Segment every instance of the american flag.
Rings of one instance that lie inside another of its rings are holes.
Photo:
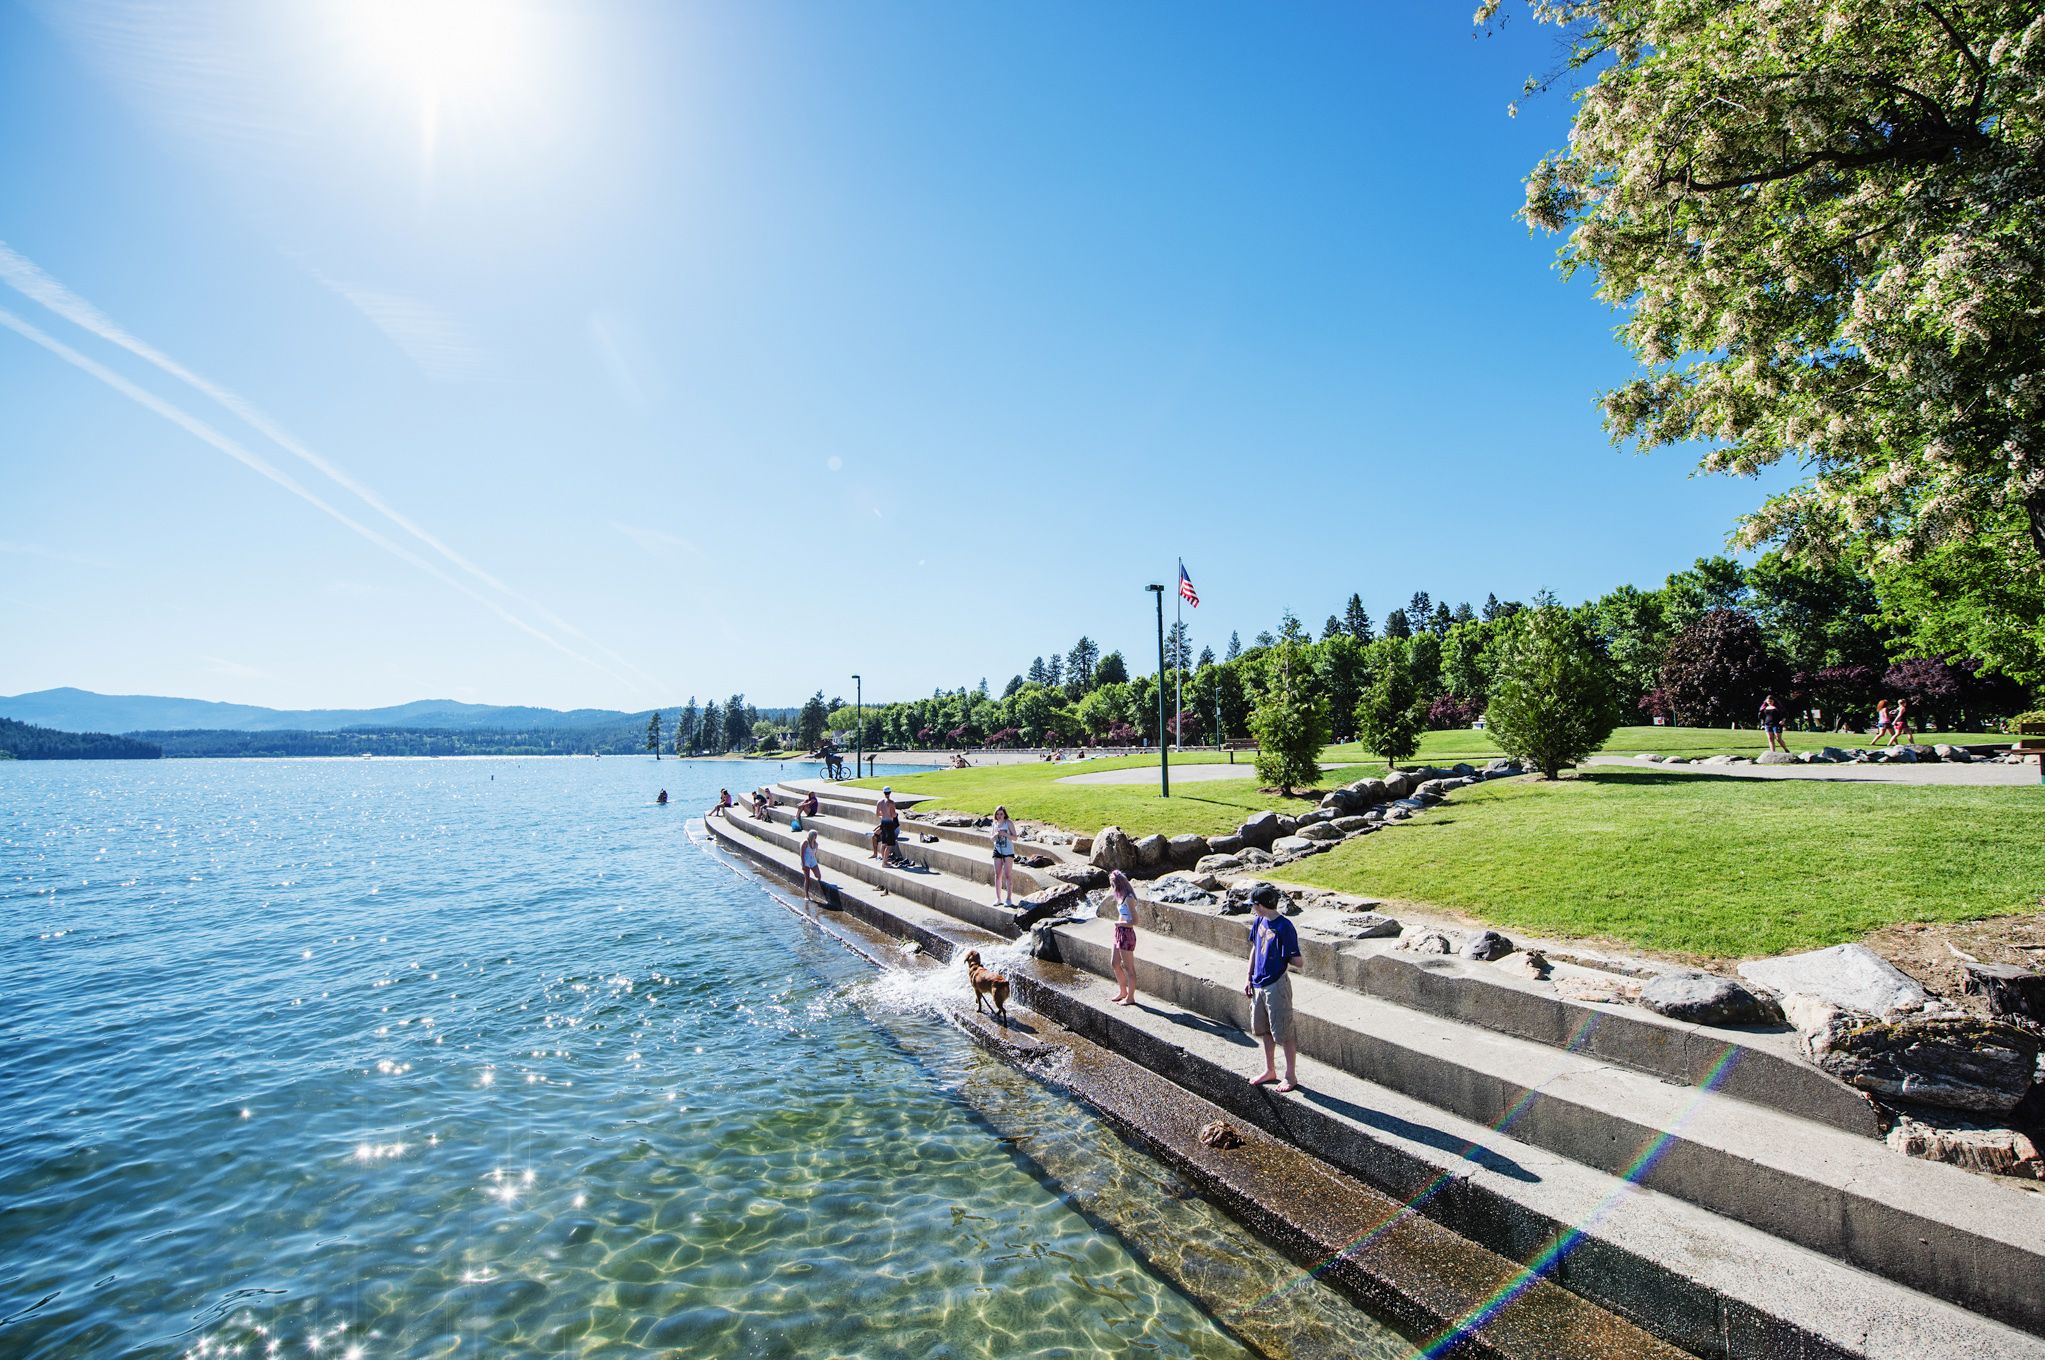
[[[1195,608],[1199,606],[1199,597],[1187,573],[1182,560],[1179,561],[1179,578],[1178,595]]]

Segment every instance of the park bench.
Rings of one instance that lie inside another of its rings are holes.
[[[1228,752],[1230,765],[1235,763],[1235,753],[1240,750],[1255,754],[1259,749],[1257,741],[1251,740],[1231,740],[1223,743],[1223,748]]]
[[[2040,782],[2045,784],[2045,722],[2030,721],[2019,723],[2016,730],[2019,739],[2010,748],[2021,755],[2036,756],[2040,765]]]

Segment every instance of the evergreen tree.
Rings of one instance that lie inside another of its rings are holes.
[[[1027,670],[1026,674],[1028,682],[1032,684],[1044,684],[1047,680],[1047,672],[1042,655],[1034,658]]]
[[[1407,605],[1407,615],[1411,626],[1416,629],[1425,626],[1433,611],[1433,604],[1430,594],[1425,591],[1416,591]]]
[[[753,719],[748,713],[745,697],[742,693],[735,693],[727,699],[724,718],[725,730],[724,749],[728,751],[742,751],[746,749],[751,738]]]
[[[1063,676],[1064,660],[1062,656],[1054,654],[1047,659],[1045,666],[1045,683],[1053,687],[1057,687],[1063,683]]]
[[[1352,593],[1347,604],[1344,615],[1344,628],[1357,643],[1367,644],[1373,640],[1373,629],[1372,622],[1361,601],[1360,594]]]
[[[1253,640],[1254,647],[1258,649],[1268,649],[1276,644],[1277,638],[1268,630],[1261,630]]]
[[[797,740],[804,750],[815,751],[820,747],[827,724],[828,712],[822,691],[816,691],[804,704],[798,717]]]
[[[1553,605],[1522,612],[1503,626],[1494,644],[1496,664],[1486,716],[1487,730],[1508,754],[1537,767],[1545,779],[1554,779],[1562,766],[1578,764],[1601,746],[1617,726],[1622,714],[1621,694],[1612,670],[1592,636],[1570,612]]]
[[[1203,646],[1196,663],[1196,667],[1202,669],[1213,666],[1216,662],[1216,658],[1211,646]]]
[[[1395,608],[1386,616],[1383,635],[1387,638],[1400,639],[1411,638],[1413,630],[1406,610]]]
[[[1428,619],[1428,629],[1438,638],[1445,635],[1454,622],[1452,612],[1446,604],[1437,604]]]
[[[976,688],[977,697],[983,700],[990,698],[990,691],[988,679],[983,676],[980,679]]]
[[[723,714],[715,700],[708,700],[703,706],[698,745],[709,754],[719,754],[725,751]]]
[[[1126,662],[1120,651],[1110,651],[1101,656],[1095,668],[1095,679],[1097,687],[1126,684],[1130,678]]]
[[[1232,630],[1228,646],[1224,657],[1225,661],[1232,662],[1238,659],[1243,652],[1238,633]]]
[[[1484,622],[1492,622],[1500,617],[1502,607],[1498,598],[1495,593],[1488,593],[1481,615]]]
[[[1389,768],[1416,752],[1426,707],[1412,676],[1410,642],[1389,636],[1373,649],[1373,677],[1356,709],[1357,738],[1366,748],[1385,758]]]
[[[1288,609],[1282,612],[1278,636],[1279,640],[1294,642],[1310,642],[1310,637],[1297,616]]]
[[[1094,672],[1099,656],[1099,647],[1088,637],[1083,634],[1073,646],[1066,658],[1066,673],[1069,681],[1083,691],[1091,688],[1094,682]]]
[[[1459,603],[1455,608],[1451,617],[1451,625],[1473,621],[1475,617],[1474,611],[1468,601]]]
[[[678,754],[692,753],[699,744],[700,715],[695,696],[691,695],[678,719],[676,733],[676,746]]]
[[[1275,647],[1251,720],[1251,730],[1259,745],[1255,766],[1260,780],[1289,796],[1295,788],[1311,788],[1320,777],[1318,755],[1326,740],[1325,724],[1316,699],[1307,648],[1297,634],[1297,620],[1286,615],[1294,631]]]
[[[655,710],[650,715],[645,742],[645,748],[654,754],[657,761],[661,757],[663,734],[662,716],[660,710]]]
[[[1023,675],[1018,674],[1013,676],[1004,688],[1003,695],[1004,699],[1014,697],[1023,687],[1025,683]]]
[[[1342,626],[1336,615],[1330,614],[1325,621],[1320,640],[1324,641],[1334,638],[1342,633]]]
[[[1190,666],[1192,655],[1188,632],[1183,621],[1175,621],[1166,631],[1165,646],[1166,665],[1170,668],[1185,669]]]

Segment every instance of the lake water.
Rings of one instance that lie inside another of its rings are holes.
[[[740,790],[780,773],[777,766],[614,759],[0,763],[0,1353],[12,1357],[267,1356],[1055,1356],[1408,1355],[1410,1346],[1272,1254],[1067,1099],[981,1052],[945,1017],[958,1000],[946,977],[877,971],[691,840],[686,827],[724,784]]]

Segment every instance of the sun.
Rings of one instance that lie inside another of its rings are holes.
[[[513,115],[531,100],[536,71],[535,13],[524,0],[345,0],[331,11],[364,85],[381,93],[407,122],[416,116],[421,157],[429,169],[442,133],[473,136]]]

